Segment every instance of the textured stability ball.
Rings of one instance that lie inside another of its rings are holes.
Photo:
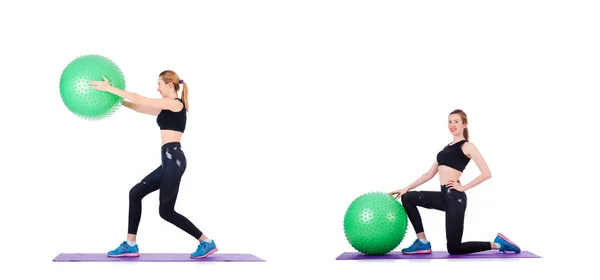
[[[351,203],[346,212],[344,219],[344,229],[345,235],[351,246],[360,252],[367,255],[381,255],[389,253],[397,247],[403,240],[407,230],[408,220],[404,207],[392,196],[386,193],[378,192],[374,192],[361,195]]]
[[[60,80],[60,93],[63,102],[70,111],[81,118],[88,119],[103,119],[113,114],[119,107],[123,98],[108,92],[99,91],[90,88],[89,81],[103,81],[103,76],[107,78],[110,84],[114,87],[125,90],[125,79],[119,67],[112,61],[105,57],[97,55],[85,55],[77,58],[70,62],[63,71]]]

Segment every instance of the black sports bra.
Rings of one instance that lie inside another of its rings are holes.
[[[186,110],[185,105],[181,99],[177,98],[180,102],[182,102],[184,106],[182,107],[181,111],[175,112],[168,110],[162,110],[157,117],[157,124],[161,130],[173,130],[178,131],[183,133],[185,130],[187,118],[187,114]]]
[[[470,158],[466,156],[462,150],[462,146],[468,141],[466,140],[462,140],[454,144],[449,144],[440,151],[437,155],[437,159],[438,165],[442,165],[450,167],[459,171],[463,172],[467,165],[470,161]]]

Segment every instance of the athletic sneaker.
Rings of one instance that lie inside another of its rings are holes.
[[[113,250],[108,252],[108,256],[111,257],[137,257],[139,256],[138,245],[130,246],[128,245],[127,241],[125,241],[119,245],[119,247]]]
[[[201,241],[199,245],[198,246],[196,251],[189,256],[192,258],[204,258],[218,251],[214,239],[209,242],[205,241]]]
[[[511,251],[516,253],[520,253],[521,252],[520,248],[516,244],[500,233],[499,232],[494,241],[494,242],[500,244],[501,246],[498,250],[506,254],[507,251]]]
[[[410,247],[409,247],[402,249],[402,253],[405,254],[427,254],[432,252],[431,248],[431,244],[430,242],[424,243],[420,241],[421,240],[417,238]]]

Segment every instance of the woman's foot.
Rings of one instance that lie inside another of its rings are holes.
[[[109,251],[107,255],[110,257],[138,257],[139,255],[139,251],[137,243],[132,246],[129,245],[127,241],[122,242],[117,248],[111,251]]]
[[[516,253],[520,253],[521,252],[520,248],[516,244],[500,233],[499,232],[494,241],[495,243],[500,244],[500,248],[497,249],[505,254],[507,251],[511,251]]]
[[[189,256],[192,258],[204,258],[218,251],[214,240],[202,240],[204,241],[200,241],[200,243],[198,246],[196,251]]]
[[[421,240],[417,238],[413,243],[412,245],[406,248],[402,249],[402,253],[405,254],[428,254],[432,252],[430,242],[428,241],[425,243],[421,241]]]

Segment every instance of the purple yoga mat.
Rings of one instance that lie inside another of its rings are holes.
[[[251,254],[230,254],[216,253],[205,258],[199,259],[190,258],[190,254],[180,253],[150,253],[142,254],[138,257],[121,257],[117,258],[113,257],[109,257],[105,254],[97,253],[62,253],[52,260],[55,262],[109,262],[113,261],[130,262],[263,262],[265,261]]]
[[[504,259],[509,258],[541,258],[541,257],[528,251],[521,251],[521,253],[504,253],[497,251],[489,251],[477,253],[461,255],[451,255],[444,251],[435,251],[430,254],[422,254],[406,255],[399,252],[391,252],[385,255],[373,256],[368,256],[358,252],[346,252],[337,257],[336,260],[384,260],[407,259],[480,259],[484,258],[487,259],[500,258]]]

